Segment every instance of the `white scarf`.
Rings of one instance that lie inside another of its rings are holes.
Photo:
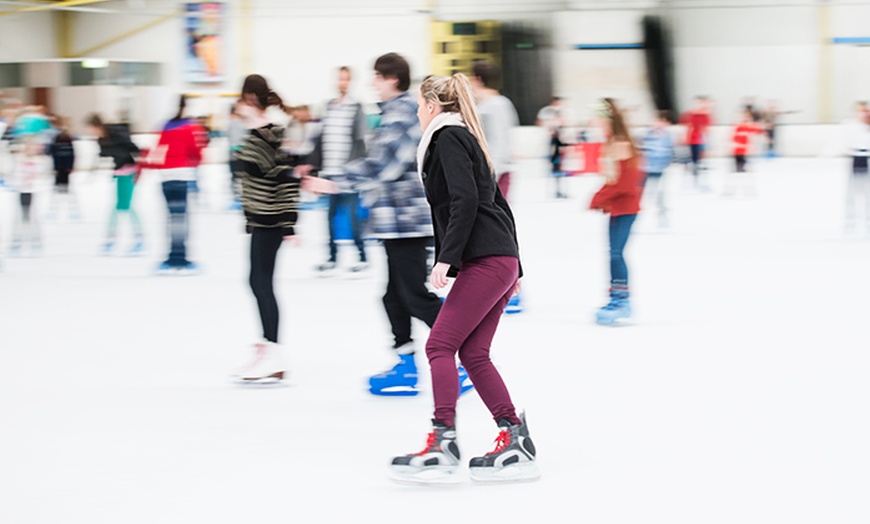
[[[455,112],[443,112],[434,117],[426,129],[419,143],[417,150],[417,165],[418,175],[422,177],[422,172],[426,153],[430,144],[433,134],[440,129],[447,126],[453,126],[466,127],[466,126],[460,114]]]

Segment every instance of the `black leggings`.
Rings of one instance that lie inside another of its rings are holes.
[[[251,265],[249,282],[257,302],[263,328],[263,335],[266,340],[277,343],[278,339],[279,315],[278,306],[274,291],[273,280],[277,254],[283,240],[283,232],[281,228],[264,228],[252,227],[250,259]]]

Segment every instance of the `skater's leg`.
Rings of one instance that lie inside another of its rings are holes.
[[[406,311],[413,317],[420,319],[431,328],[436,321],[442,306],[442,300],[425,286],[428,276],[428,246],[431,241],[429,236],[419,238],[409,238],[392,241],[391,257],[399,263],[394,265],[394,281],[398,295],[402,302]]]
[[[610,218],[609,229],[610,253],[611,288],[627,288],[628,284],[628,270],[624,255],[624,250],[629,237],[632,225],[637,215],[622,215]]]
[[[166,262],[173,267],[183,267],[187,265],[188,261],[186,257],[186,241],[188,233],[187,198],[187,181],[172,180],[163,182],[163,192],[168,206],[169,216],[170,252]]]
[[[351,229],[352,237],[359,254],[359,261],[366,264],[367,260],[364,243],[362,236],[362,225],[359,216],[359,209],[360,199],[358,193],[349,193],[344,196],[350,217]]]
[[[249,283],[257,302],[263,330],[263,335],[266,340],[274,343],[278,343],[279,315],[278,305],[274,291],[274,272],[277,254],[283,240],[281,228],[253,228],[251,239],[250,264],[250,272]]]
[[[335,220],[337,215],[338,209],[341,204],[341,196],[340,192],[335,194],[330,194],[328,198],[328,221],[329,243],[329,262],[337,262],[337,252],[336,233]]]
[[[401,297],[400,290],[400,275],[403,270],[402,266],[404,262],[401,240],[384,240],[384,246],[387,260],[388,276],[387,289],[382,299],[394,338],[394,347],[399,347],[411,341],[411,314]]]
[[[503,310],[515,287],[518,273],[518,260],[513,257],[486,257],[464,263],[438,317],[430,333],[426,348],[431,370],[435,410],[434,419],[442,422],[448,426],[454,426],[455,410],[459,387],[455,356],[459,353],[472,381],[482,396],[495,417],[506,418],[516,418],[508,393],[500,376],[489,359],[490,345]]]

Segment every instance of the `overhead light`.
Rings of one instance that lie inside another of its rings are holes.
[[[94,69],[107,68],[109,65],[109,61],[106,59],[86,59],[81,62],[81,67],[87,69]]]

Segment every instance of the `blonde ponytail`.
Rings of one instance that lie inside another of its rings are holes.
[[[493,176],[495,176],[495,169],[484,133],[483,128],[476,105],[474,101],[470,83],[465,74],[457,73],[451,77],[431,76],[425,79],[420,89],[424,99],[440,106],[444,112],[456,112],[460,114],[468,129],[476,139],[484,155],[487,164]]]
[[[488,144],[486,140],[480,116],[473,98],[473,94],[470,82],[465,74],[457,73],[452,76],[451,80],[454,84],[453,90],[456,94],[459,102],[460,113],[468,129],[475,137],[484,154],[487,164],[495,176],[495,168],[489,150]]]

